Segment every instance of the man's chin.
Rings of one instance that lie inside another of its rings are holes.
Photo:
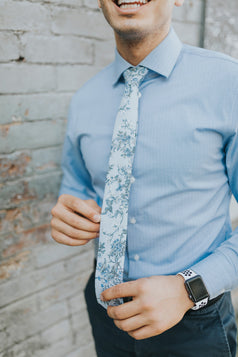
[[[140,41],[147,36],[147,31],[142,31],[144,30],[137,28],[139,27],[126,27],[128,28],[124,28],[114,29],[115,33],[122,39],[128,40],[129,41],[133,40],[134,41]]]

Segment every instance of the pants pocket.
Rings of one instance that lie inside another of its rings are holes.
[[[191,310],[186,316],[185,320],[190,321],[192,327],[196,333],[198,339],[204,348],[204,356],[215,357],[236,357],[236,331],[237,331],[234,311],[233,308],[230,293],[225,293],[219,300],[212,305],[195,311]],[[198,356],[195,352],[193,356]]]
[[[224,349],[229,357],[234,357],[236,356],[237,340],[237,329],[234,309],[232,304],[231,297],[230,293],[226,293],[225,296],[220,303],[215,306],[217,311],[218,318],[220,326],[221,336],[224,345]]]

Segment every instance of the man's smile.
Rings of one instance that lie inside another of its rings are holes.
[[[123,9],[127,10],[128,9],[137,9],[149,3],[152,0],[113,0],[113,1],[117,6],[118,7],[123,10]]]

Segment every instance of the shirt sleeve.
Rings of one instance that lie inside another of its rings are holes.
[[[74,131],[74,115],[77,113],[74,96],[71,100],[69,109],[68,116],[67,128],[63,148],[61,166],[63,173],[61,184],[58,196],[65,194],[69,194],[84,200],[88,199],[92,199],[96,200],[97,196],[92,186],[91,177],[85,165],[80,148],[79,142],[75,139],[74,139],[76,135],[73,135]]]
[[[214,252],[204,259],[194,265],[190,268],[200,275],[201,275],[209,293],[211,299],[221,294],[222,292],[229,291],[238,286],[238,226],[219,247]],[[226,165],[227,174],[230,188],[237,202],[238,202],[238,133],[237,128],[234,131],[234,135],[231,136],[225,149]]]

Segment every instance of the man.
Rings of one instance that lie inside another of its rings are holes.
[[[117,50],[115,61],[83,86],[74,96],[71,102],[62,165],[64,175],[57,204],[52,211],[52,237],[59,243],[74,246],[83,245],[95,238],[97,255],[96,284],[96,300],[93,273],[86,287],[85,294],[97,352],[100,357],[138,356],[149,357],[215,357],[236,356],[236,329],[234,312],[229,291],[238,285],[238,230],[232,232],[229,215],[231,191],[238,200],[238,62],[222,54],[182,44],[171,26],[172,7],[182,5],[184,0],[116,0],[99,0],[99,4],[107,21],[114,30]],[[133,158],[133,167],[128,166],[133,173],[124,170],[124,175],[130,182],[130,199],[124,197],[123,175],[119,173],[119,161],[115,159],[115,152],[121,154],[123,166],[129,156]],[[131,131],[137,140],[132,148],[132,135],[128,135],[122,124],[116,129],[115,121],[120,119],[123,114],[124,125],[129,116],[139,126]],[[104,227],[109,232],[113,227],[122,228],[123,239],[119,238],[112,232],[104,237]],[[120,204],[120,212],[106,206],[110,201],[112,205]],[[113,166],[118,170],[115,177],[109,175]],[[109,216],[111,211],[112,224],[106,224],[105,218]],[[115,286],[110,276],[112,271],[118,282]],[[116,223],[117,215],[125,220],[120,224]],[[118,187],[114,189],[112,184],[113,178]],[[115,256],[124,247],[119,259]],[[119,276],[123,269],[123,281]],[[122,137],[118,142],[118,132]]]

